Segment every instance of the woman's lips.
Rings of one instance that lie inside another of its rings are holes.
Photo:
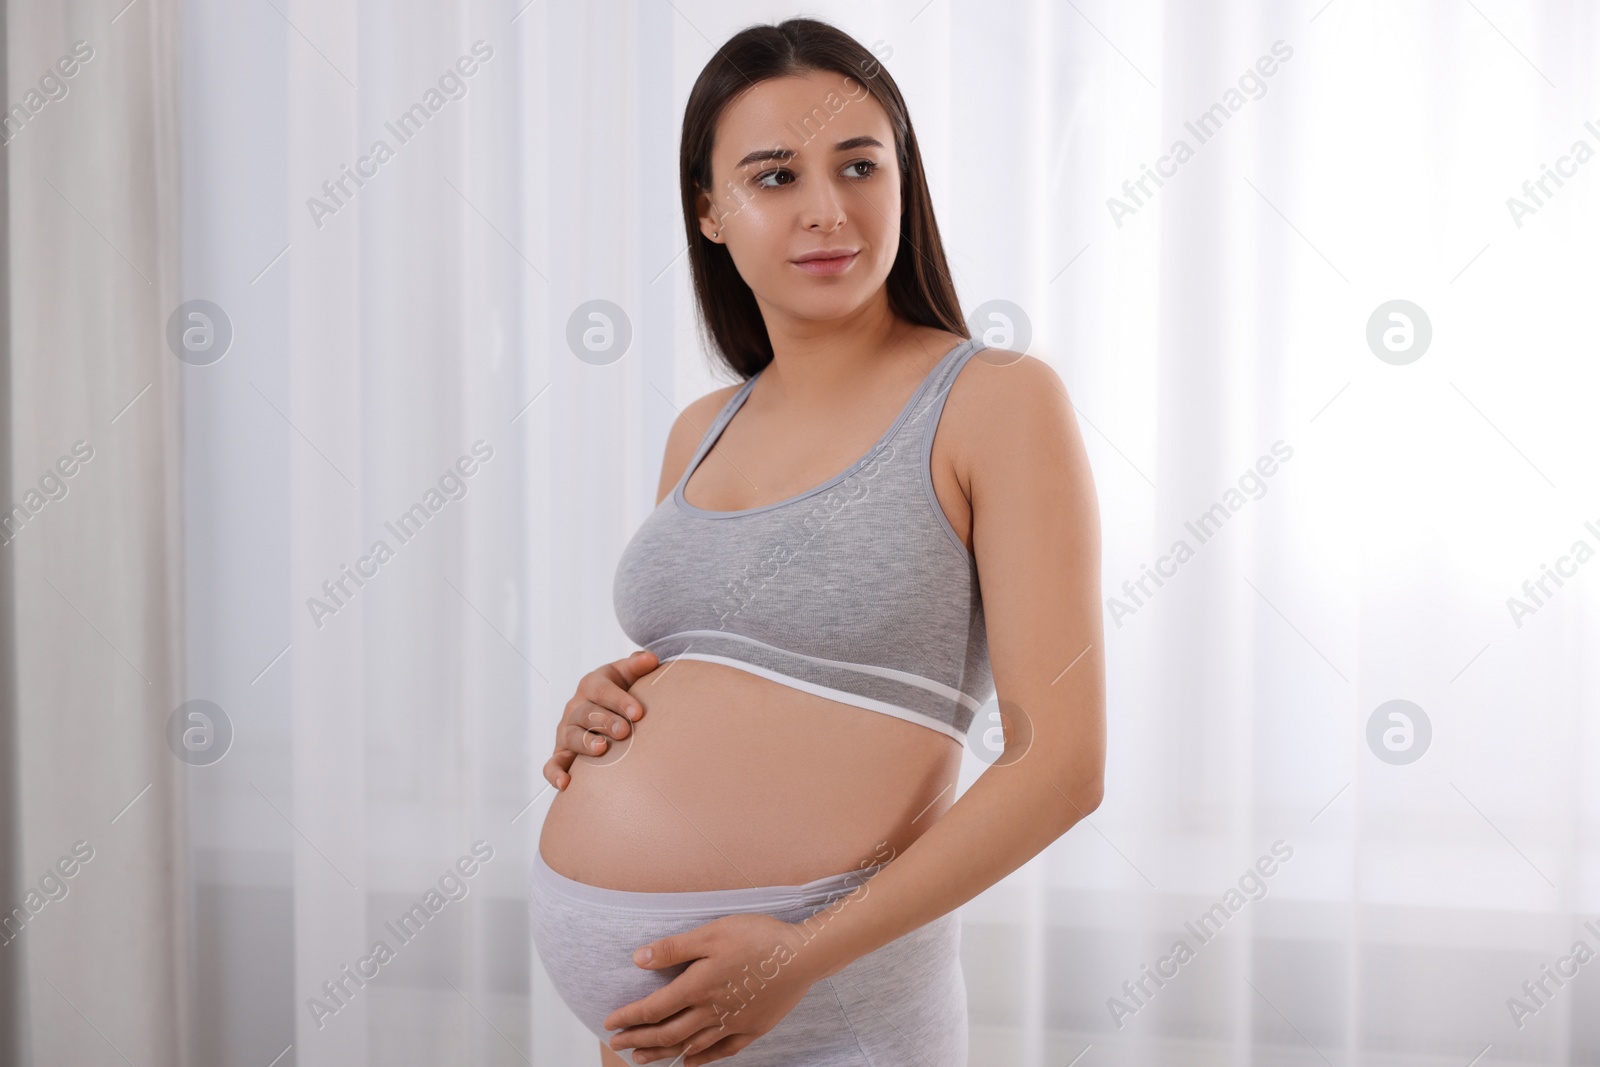
[[[814,275],[836,275],[848,270],[860,253],[852,253],[848,255],[833,258],[815,259],[793,263],[796,267]]]

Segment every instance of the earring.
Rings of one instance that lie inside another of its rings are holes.
[[[712,234],[713,239],[714,239],[720,235],[720,230],[718,231],[714,231],[713,236]]]

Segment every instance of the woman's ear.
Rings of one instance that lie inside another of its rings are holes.
[[[720,243],[720,236],[721,224],[715,214],[713,206],[708,195],[703,190],[697,193],[696,206],[702,234],[710,240]]]

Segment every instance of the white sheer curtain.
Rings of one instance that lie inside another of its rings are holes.
[[[21,936],[36,1062],[194,1062],[249,1065],[591,1064],[596,1045],[555,996],[527,939],[524,887],[549,794],[539,774],[558,712],[581,674],[628,651],[609,596],[616,555],[653,504],[662,446],[677,409],[720,382],[696,340],[676,195],[677,132],[688,87],[714,47],[744,25],[797,13],[776,3],[422,3],[143,1],[122,13],[57,1],[6,11],[9,102],[90,27],[113,44],[8,152],[12,370],[10,471],[13,493],[153,378],[181,388],[182,521],[161,525],[158,415],[98,500],[67,498],[50,537],[16,545],[20,774],[12,784],[15,869],[29,882],[109,803],[155,779],[137,850]],[[1043,855],[962,909],[975,1064],[1596,1062],[1600,1047],[1593,968],[1564,962],[1580,939],[1598,951],[1594,578],[1574,542],[1600,547],[1593,348],[1597,26],[1578,3],[1014,3],[918,2],[811,6],[880,54],[911,104],[961,302],[996,347],[1028,347],[1067,382],[1094,462],[1104,529],[1111,744],[1105,804]],[[150,673],[178,615],[164,612],[151,536],[183,554],[184,682],[168,695],[118,677],[114,642]],[[212,701],[232,735],[224,757],[183,767],[164,751],[168,715],[184,700]],[[622,358],[594,366],[567,347],[568,320],[594,299],[621,307],[632,334]],[[180,360],[163,349],[168,315],[190,300],[208,300],[212,338]],[[1409,352],[1383,347],[1389,301],[1412,303]],[[179,184],[150,161],[181,150],[182,228],[158,225]],[[181,74],[182,114],[174,125],[149,98]],[[382,939],[394,951],[361,986],[347,977]],[[431,898],[433,918],[404,940],[389,925]],[[86,221],[150,275],[159,296],[134,281]],[[153,984],[172,994],[120,1001],[106,990]],[[181,284],[151,273],[181,252]]]

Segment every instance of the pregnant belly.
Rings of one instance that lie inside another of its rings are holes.
[[[660,666],[629,690],[646,709],[626,740],[612,740],[605,755],[576,757],[567,788],[557,794],[545,818],[538,848],[545,862],[560,874],[592,885],[631,891],[689,891],[802,883],[863,866],[903,851],[950,807],[963,750],[959,742],[916,723],[819,697],[725,665],[679,659]]]

